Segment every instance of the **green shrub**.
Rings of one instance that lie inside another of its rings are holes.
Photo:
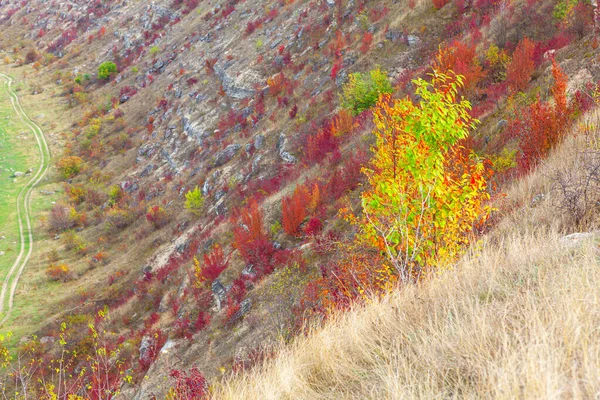
[[[376,104],[381,94],[391,94],[393,90],[392,86],[387,77],[386,73],[377,68],[367,74],[357,73],[350,74],[348,83],[344,85],[341,100],[342,106],[352,112],[353,115],[357,115]]]
[[[103,62],[98,68],[98,78],[102,80],[106,80],[110,79],[111,75],[115,73],[117,73],[117,67],[115,63],[113,62]]]
[[[199,215],[202,208],[205,200],[198,186],[197,186],[192,190],[188,191],[185,196],[186,196],[185,208],[194,214]]]

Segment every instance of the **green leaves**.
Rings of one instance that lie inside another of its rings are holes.
[[[375,135],[376,143],[373,147],[373,158],[363,170],[368,179],[369,189],[362,194],[363,218],[357,220],[362,230],[358,240],[368,243],[388,256],[389,260],[403,279],[410,279],[423,274],[427,269],[452,262],[457,256],[463,244],[467,243],[473,225],[485,211],[481,204],[489,197],[486,191],[486,178],[488,173],[481,160],[471,156],[459,143],[468,136],[468,130],[478,122],[469,116],[470,102],[456,99],[463,79],[458,76],[433,73],[431,82],[419,79],[413,81],[420,101],[416,104],[409,98],[393,101],[388,94],[381,97],[374,112]]]
[[[377,68],[366,74],[356,73],[350,74],[348,83],[344,85],[343,92],[341,99],[342,107],[346,108],[354,115],[358,115],[363,111],[375,105],[382,94],[389,94],[393,92],[393,89],[386,74]]]

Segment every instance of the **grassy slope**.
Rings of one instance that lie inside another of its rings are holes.
[[[17,195],[30,179],[30,175],[17,178],[11,178],[14,171],[26,172],[30,168],[34,168],[38,164],[35,139],[31,131],[19,118],[12,106],[2,81],[0,88],[0,237],[5,235],[6,239],[0,239],[0,251],[6,252],[4,256],[0,256],[0,279],[4,279],[5,275],[13,264],[19,252],[19,229],[17,220],[16,203]]]
[[[589,398],[600,392],[600,341],[597,330],[600,325],[600,278],[598,238],[589,238],[573,246],[560,239],[569,228],[567,219],[556,210],[548,176],[572,160],[584,147],[580,139],[570,140],[557,150],[544,166],[508,190],[507,205],[522,205],[504,217],[494,232],[464,258],[456,270],[442,273],[428,282],[392,293],[386,298],[337,317],[321,328],[315,328],[310,335],[281,348],[277,357],[245,375],[231,377],[217,385],[215,397],[224,399],[263,398],[313,399],[382,398]],[[547,200],[533,209],[530,205],[531,197],[544,192]],[[595,127],[595,138],[599,137],[600,111],[588,121]]]
[[[60,283],[49,283],[45,273],[47,263],[45,255],[58,244],[48,234],[44,226],[46,216],[53,203],[61,199],[61,187],[50,173],[36,187],[31,199],[31,218],[34,236],[34,246],[31,258],[20,280],[11,317],[2,328],[1,332],[9,332],[13,334],[11,343],[15,344],[24,336],[34,331],[47,322],[49,304],[55,304],[57,298],[61,298],[66,294],[56,290]],[[66,125],[65,118],[61,118],[62,113],[54,95],[54,87],[45,88],[43,93],[32,95],[29,85],[37,81],[35,77],[27,78],[25,72],[31,72],[28,67],[11,68],[3,68],[3,72],[12,76],[16,80],[12,87],[17,93],[25,111],[50,137],[49,145],[56,152],[57,143],[55,137],[56,129],[64,129]],[[23,126],[16,133],[27,132],[27,141],[23,140],[20,151],[24,154],[37,155],[33,134],[15,115],[13,120]],[[35,166],[36,159],[32,157],[24,169]],[[3,272],[11,265],[0,264]],[[0,115],[5,115],[3,111],[10,112],[11,108],[0,110]],[[10,102],[6,97],[6,107],[10,107]],[[18,233],[15,223],[15,238]],[[18,251],[16,247],[13,251],[15,256]],[[40,192],[55,193],[51,195],[44,194]],[[0,219],[4,215],[1,211]]]

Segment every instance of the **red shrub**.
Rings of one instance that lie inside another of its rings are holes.
[[[341,60],[340,62],[339,60],[335,62],[332,68],[332,70],[330,76],[332,80],[335,80],[342,67]]]
[[[209,325],[211,319],[209,314],[205,312],[201,311],[200,311],[197,318],[195,323],[194,324],[194,328],[197,333]]]
[[[146,338],[147,342],[147,346],[142,354],[141,353],[138,361],[140,369],[144,372],[148,370],[158,355],[161,348],[163,347],[167,340],[167,335],[163,333],[159,328],[153,334],[149,334]]]
[[[327,125],[319,131],[316,135],[309,136],[307,140],[307,157],[310,163],[320,162],[329,153],[331,153],[338,149],[339,142],[334,134],[332,124],[325,124]]]
[[[165,209],[159,206],[155,206],[149,207],[147,211],[146,216],[147,221],[151,223],[155,229],[159,229],[168,223],[168,215]]]
[[[187,373],[173,369],[170,373],[171,378],[175,379],[175,384],[172,390],[172,398],[182,400],[204,400],[209,398],[208,387],[208,383],[201,372],[197,368],[193,368]]]
[[[373,38],[373,34],[370,32],[366,32],[362,39],[362,43],[360,49],[360,51],[364,54],[365,54],[369,51]]]
[[[547,156],[552,148],[556,146],[564,136],[572,115],[572,108],[567,104],[566,95],[566,76],[553,59],[553,66],[552,71],[555,81],[552,91],[554,98],[554,104],[542,102],[540,98],[526,109],[516,118],[510,124],[508,128],[509,135],[518,139],[520,153],[517,159],[519,171],[525,173],[531,170],[539,161]]]
[[[507,76],[506,80],[510,93],[516,93],[524,90],[527,86],[535,69],[534,56],[535,44],[525,37],[518,45],[513,54],[512,62],[507,66]]]
[[[446,5],[448,1],[449,0],[432,0],[433,4],[436,9],[440,9]]]
[[[463,89],[466,94],[472,94],[480,81],[484,78],[486,74],[483,69],[476,55],[476,49],[474,44],[468,45],[459,41],[455,41],[450,44],[440,47],[433,66],[439,72],[445,73],[452,71],[457,74],[464,76],[464,87]]]
[[[282,200],[282,225],[284,230],[288,235],[297,236],[300,234],[299,228],[307,215],[307,208],[310,198],[310,194],[307,188],[302,185],[298,185],[291,197],[284,197]]]
[[[305,234],[312,236],[318,235],[322,231],[323,225],[320,219],[316,217],[314,217],[310,219],[305,228]]]
[[[257,202],[253,199],[247,207],[241,210],[239,216],[241,223],[234,227],[234,245],[247,264],[254,266],[259,274],[267,274],[273,271],[273,256],[275,252],[273,246],[270,242],[264,227],[262,211],[261,213]]]
[[[208,282],[210,284],[226,269],[229,263],[229,258],[225,256],[221,246],[216,245],[211,251],[203,256],[203,264],[201,270],[202,275],[201,280]]]

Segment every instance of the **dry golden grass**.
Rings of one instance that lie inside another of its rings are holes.
[[[501,221],[496,231],[468,253],[454,271],[444,272],[424,283],[406,287],[372,303],[336,317],[322,327],[315,327],[309,335],[280,348],[277,356],[249,373],[228,377],[215,385],[214,397],[218,399],[322,399],[474,398],[537,399],[560,398],[597,398],[600,394],[600,269],[597,237],[591,237],[570,246],[560,239],[568,229],[568,219],[564,218],[551,206],[550,173],[578,154],[582,138],[567,142],[537,171],[508,190],[508,203],[518,207]],[[530,207],[531,199],[542,192],[547,198],[535,207]],[[595,124],[600,120],[600,113],[596,113],[590,121]]]
[[[571,251],[562,245],[556,233],[508,236],[500,246],[483,246],[480,252],[469,255],[458,270],[442,274],[423,285],[407,287],[365,307],[340,316],[324,327],[282,349],[276,358],[248,374],[224,381],[216,390],[215,397],[223,399],[313,399],[372,398],[376,399],[417,398],[590,398],[600,392],[600,339],[597,331],[600,324],[600,274],[595,241],[587,241]]]

